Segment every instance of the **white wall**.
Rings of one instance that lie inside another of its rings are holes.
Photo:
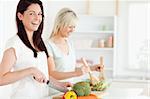
[[[0,5],[1,5],[0,8],[1,6],[0,12],[1,10],[0,20],[1,24],[0,25],[0,41],[1,39],[0,46],[0,50],[1,48],[0,52],[2,53],[4,47],[7,39],[9,38],[16,33],[16,28],[15,19],[15,15],[16,3],[18,2],[14,1],[0,1],[1,2]],[[1,59],[2,54],[0,54],[1,55],[0,57]]]
[[[1,2],[0,0],[0,13],[1,11],[0,20],[0,60],[1,60],[4,47],[7,40],[9,38],[15,34],[16,34],[16,30],[15,17],[15,13],[17,1],[6,1],[2,0]],[[11,92],[11,88],[10,86],[12,85],[8,85],[6,86],[0,86],[0,99],[9,99],[9,95]]]
[[[128,14],[127,2],[122,2],[124,1],[120,2],[119,9],[119,13],[117,21],[117,41],[116,39],[117,47],[117,52],[116,50],[117,54],[117,62],[116,66],[117,65],[115,69],[117,71],[116,74],[117,75],[118,73],[122,73],[122,69],[123,71],[122,67],[124,68],[125,65],[126,67],[128,62],[126,58],[128,57],[127,56],[126,52],[128,47],[127,44],[128,38],[127,40],[128,32],[127,24],[128,20],[128,17],[127,12]],[[120,67],[117,67],[118,66]]]
[[[107,16],[111,16],[115,15],[115,0],[91,0],[90,3],[90,9],[89,13],[93,15]]]

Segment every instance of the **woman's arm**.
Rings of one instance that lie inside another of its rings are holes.
[[[40,71],[33,67],[28,68],[12,72],[11,71],[11,70],[15,63],[17,59],[16,57],[15,50],[12,48],[8,49],[4,52],[4,53],[0,66],[0,86],[2,85],[6,85],[12,83],[25,77],[31,75],[35,76],[36,80],[40,82],[40,81],[43,82],[44,78],[45,80],[44,76]]]
[[[28,69],[20,71],[15,72],[11,72],[11,70],[16,61],[16,59],[15,50],[12,48],[9,49],[4,52],[4,53],[0,66],[0,85],[4,85],[12,83],[26,76],[30,75],[31,74],[27,72],[30,71]]]
[[[55,65],[53,57],[49,56],[48,61],[48,67],[49,75],[55,78],[56,79],[61,80],[73,77],[79,76],[83,74],[81,69],[77,69],[73,72],[59,72],[55,70]]]
[[[103,65],[100,64],[95,64],[93,65],[93,61],[91,60],[86,59],[86,61],[88,63],[88,65],[89,66],[91,71],[98,71],[98,72],[101,72],[103,70],[103,67],[104,67]],[[84,66],[84,65],[81,59],[79,59],[76,61],[77,65],[83,65]],[[84,70],[88,70],[88,66],[87,69]],[[87,72],[89,72],[87,71]],[[86,66],[85,66],[86,67]]]
[[[47,81],[48,86],[53,88],[62,92],[65,92],[69,90],[66,88],[72,86],[72,84],[68,82],[58,82],[57,80],[50,76],[49,79],[48,83]]]

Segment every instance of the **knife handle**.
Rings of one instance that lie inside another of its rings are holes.
[[[49,81],[48,79],[46,83],[49,83]],[[46,81],[43,80],[42,82],[44,83]],[[33,76],[33,77],[35,80],[37,79]]]

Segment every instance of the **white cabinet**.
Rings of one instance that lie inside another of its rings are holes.
[[[84,15],[80,15],[79,18],[78,25],[77,23],[76,31],[72,34],[71,38],[74,42],[74,44],[76,51],[77,59],[80,59],[81,57],[85,57],[86,59],[91,60],[94,64],[98,64],[100,61],[100,57],[103,56],[104,58],[104,63],[106,72],[106,76],[111,78],[113,77],[113,73],[115,62],[115,46],[116,25],[116,21],[115,23],[116,17],[114,16],[102,16]]]

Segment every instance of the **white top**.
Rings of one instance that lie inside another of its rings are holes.
[[[21,40],[18,35],[15,35],[15,36],[9,39],[6,45],[6,49],[13,48],[15,49],[16,58],[17,58],[15,65],[14,64],[13,69],[14,71],[24,69],[29,67],[33,67],[33,66],[37,68],[42,72],[44,73],[48,80],[48,72],[47,59],[46,55],[44,51],[42,52],[38,52],[37,58],[34,58],[34,56],[33,51],[26,46]],[[42,99],[46,96],[48,96],[48,86],[45,84],[40,83],[35,80],[34,80],[32,76],[24,78],[23,79],[16,82],[12,84],[12,94],[11,99]]]
[[[69,51],[68,55],[65,55],[57,46],[53,41],[49,40],[47,40],[46,44],[49,55],[54,58],[55,66],[56,71],[63,72],[70,72],[75,70],[76,61],[74,47],[73,49],[73,44],[67,40],[68,46],[69,47]]]
[[[46,47],[47,47],[48,53],[50,56],[54,58],[55,66],[55,70],[61,72],[68,72],[75,71],[76,60],[75,56],[75,52],[73,46],[73,44],[67,40],[68,45],[69,49],[69,51],[68,55],[66,55],[63,53],[62,52],[53,41],[49,40],[48,39],[45,43]],[[56,89],[50,88],[50,93],[49,91],[50,95],[52,95],[58,93],[58,91],[54,90]],[[63,81],[72,82],[73,84],[74,80],[73,78],[68,78],[70,79],[60,80]]]

